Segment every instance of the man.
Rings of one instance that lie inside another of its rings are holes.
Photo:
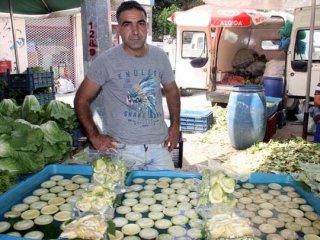
[[[316,89],[315,88],[314,99],[314,109],[313,107],[311,115],[313,118],[316,125],[319,122],[320,118],[320,83],[318,83]]]
[[[167,56],[162,50],[146,43],[148,25],[146,11],[140,4],[135,1],[122,2],[117,11],[118,30],[123,43],[108,50],[97,57],[92,63],[84,80],[77,91],[74,102],[76,113],[89,141],[97,151],[106,151],[113,148],[119,151],[124,160],[135,162],[134,169],[156,170],[163,169],[174,169],[170,152],[175,148],[179,141],[180,109],[180,98],[178,88],[174,80],[174,76]],[[93,119],[93,115],[89,106],[100,90],[104,100],[105,118],[105,133],[100,133]],[[164,115],[162,103],[161,84],[166,97],[170,118],[170,127],[168,128],[164,120]],[[116,147],[121,145],[121,149]]]

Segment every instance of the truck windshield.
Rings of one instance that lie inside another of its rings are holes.
[[[308,60],[309,42],[310,34],[310,30],[298,30],[295,45],[295,49],[294,60],[299,61],[303,60],[307,61]],[[312,54],[312,61],[315,62],[320,62],[320,29],[314,29],[313,43]]]
[[[202,57],[200,58],[205,58],[207,57],[206,34],[205,32],[184,31],[182,34],[182,58],[197,58]]]

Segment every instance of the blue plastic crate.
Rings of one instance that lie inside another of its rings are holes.
[[[50,101],[55,99],[55,92],[52,91],[51,93],[47,93],[35,94],[35,96],[38,100],[40,104],[41,105],[45,105],[45,104],[50,102]]]
[[[267,105],[266,107],[267,117],[271,116],[273,113],[277,111],[282,100],[281,98],[271,97],[267,96],[266,99],[266,105]]]
[[[181,123],[181,131],[186,132],[195,132],[193,131],[201,132],[205,132],[209,130],[211,126],[205,125],[182,125]]]
[[[21,90],[32,91],[39,88],[49,87],[53,87],[54,85],[54,80],[53,73],[52,71],[48,72],[40,73],[32,73],[32,70],[29,68],[27,68],[27,73],[23,74],[7,74],[7,76],[8,86],[9,90],[14,90],[18,89]]]
[[[314,143],[320,143],[320,123],[317,123],[316,125],[316,129],[314,133]]]
[[[182,111],[181,109],[180,119],[181,131],[197,131],[204,132],[208,130],[213,124],[214,123],[213,114],[211,110],[203,109],[205,110],[191,110],[183,109]]]

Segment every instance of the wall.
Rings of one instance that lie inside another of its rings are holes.
[[[13,72],[16,72],[16,63],[13,39],[11,28],[12,28],[11,22],[9,17],[0,17],[0,60],[7,60],[12,61],[12,67]],[[16,42],[20,66],[20,72],[22,72],[28,67],[27,54],[26,38],[25,29],[25,20],[21,19],[14,19],[15,26]]]

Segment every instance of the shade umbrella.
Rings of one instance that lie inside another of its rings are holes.
[[[0,1],[0,12],[9,13],[10,13],[10,3],[14,14],[33,15],[47,15],[51,13],[70,9],[79,8],[80,6],[80,0],[67,0],[63,1],[59,0],[4,0]]]
[[[10,14],[12,34],[13,36],[14,51],[17,65],[17,72],[20,73],[19,64],[18,52],[16,46],[16,42],[14,22],[13,15],[16,14],[23,16],[25,15],[29,15],[41,17],[48,17],[52,16],[52,17],[57,15],[57,13],[61,12],[61,15],[69,15],[73,12],[80,12],[80,0],[69,0],[65,1],[49,0],[7,0],[2,0],[0,3],[0,13],[6,13]]]

